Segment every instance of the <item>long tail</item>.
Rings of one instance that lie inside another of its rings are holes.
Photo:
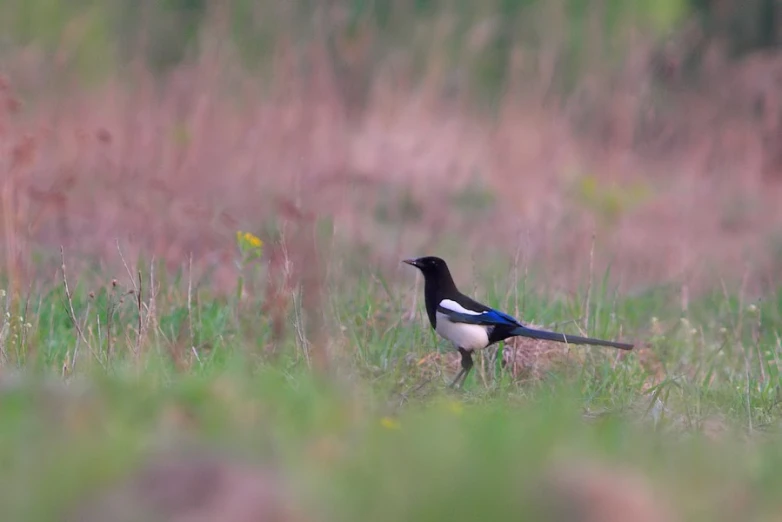
[[[633,350],[634,344],[623,343],[570,335],[543,330],[539,330],[521,326],[512,331],[513,336],[522,336],[530,338],[560,342],[572,344],[585,344],[612,347],[624,350]]]

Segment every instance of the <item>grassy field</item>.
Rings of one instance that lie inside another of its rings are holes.
[[[686,520],[778,520],[782,515],[778,404],[780,297],[752,304],[722,290],[691,302],[683,313],[676,293],[662,287],[636,295],[619,295],[606,284],[596,284],[565,300],[548,297],[512,271],[478,276],[476,296],[514,313],[520,307],[526,321],[576,333],[584,325],[588,334],[637,341],[638,351],[620,357],[612,350],[542,344],[517,346],[538,355],[513,371],[484,357],[462,391],[445,388],[456,369],[453,360],[432,356],[449,348],[434,338],[423,317],[418,274],[401,266],[389,275],[368,265],[353,273],[335,259],[328,265],[344,269],[327,277],[321,310],[323,335],[312,335],[300,303],[295,299],[285,318],[291,332],[276,339],[257,285],[266,276],[265,264],[257,262],[233,297],[213,295],[207,285],[147,264],[92,290],[71,273],[67,290],[61,276],[15,301],[7,294],[2,333],[3,366],[0,411],[3,520],[98,520],[154,520],[146,509],[158,509],[164,520]],[[317,364],[315,351],[324,349],[326,364]]]
[[[782,520],[780,421],[782,213],[777,146],[781,126],[757,117],[758,107],[777,108],[774,53],[743,63],[716,59],[697,81],[688,77],[684,43],[660,41],[693,13],[685,0],[605,2],[593,11],[581,0],[466,2],[333,2],[314,13],[311,2],[233,0],[227,12],[202,1],[134,2],[18,0],[3,3],[0,96],[0,521],[175,521],[180,522],[498,520],[593,521]],[[464,390],[446,388],[458,369],[458,357],[431,331],[424,315],[422,278],[402,258],[436,254],[448,260],[462,291],[535,325],[570,333],[637,343],[633,353],[516,339],[480,356]]]

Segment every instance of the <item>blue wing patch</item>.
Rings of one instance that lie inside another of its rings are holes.
[[[454,311],[438,305],[437,311],[447,316],[452,322],[492,326],[522,326],[515,318],[507,314],[493,309],[479,314],[471,314]]]
[[[521,324],[513,317],[505,313],[496,310],[492,310],[483,314],[481,314],[491,318],[492,324],[504,324],[510,326],[521,326]]]

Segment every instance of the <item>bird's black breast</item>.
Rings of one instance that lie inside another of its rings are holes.
[[[430,324],[434,330],[436,327],[436,312],[438,304],[440,301],[439,293],[436,288],[435,288],[427,282],[425,285],[425,306]]]

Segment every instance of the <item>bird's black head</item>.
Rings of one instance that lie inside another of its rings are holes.
[[[441,258],[433,256],[427,256],[418,258],[402,260],[403,262],[419,269],[423,274],[425,281],[425,289],[427,296],[431,295],[439,301],[443,295],[450,295],[458,292],[446,262]]]
[[[446,262],[442,258],[431,256],[403,260],[403,262],[419,269],[425,275],[435,275],[448,270]]]

